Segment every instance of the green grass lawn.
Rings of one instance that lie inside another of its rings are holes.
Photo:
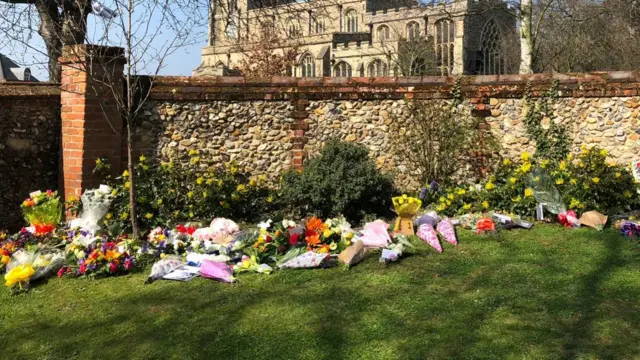
[[[7,289],[0,290],[0,358],[23,359],[197,359],[549,359],[568,358],[591,359],[640,358],[640,247],[612,231],[601,233],[588,229],[569,230],[554,226],[539,226],[534,230],[503,231],[499,238],[480,237],[464,231],[459,233],[461,244],[456,248],[447,244],[442,255],[425,249],[386,267],[374,257],[347,271],[340,268],[281,271],[271,275],[240,275],[238,284],[230,285],[199,278],[187,283],[160,281],[150,285],[142,285],[147,273],[93,281],[82,279],[52,279],[24,295],[10,296]]]

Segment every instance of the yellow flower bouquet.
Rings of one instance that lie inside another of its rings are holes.
[[[398,217],[396,221],[394,231],[406,235],[414,235],[413,220],[422,206],[422,202],[419,198],[409,197],[406,194],[401,196],[393,197],[392,200],[393,205]]]

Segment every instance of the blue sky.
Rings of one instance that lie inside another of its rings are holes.
[[[202,25],[189,28],[194,34],[194,41],[190,44],[179,48],[165,59],[163,66],[160,71],[160,75],[191,75],[193,70],[200,64],[201,59],[200,55],[202,47],[206,45],[206,25]],[[47,58],[45,54],[43,41],[35,31],[27,46],[19,45],[0,47],[0,52],[11,58],[18,63],[30,67],[33,75],[42,81],[48,78],[46,64]],[[91,14],[88,21],[88,37],[92,43],[104,43],[101,39],[105,34],[105,20]],[[161,48],[175,36],[175,32],[170,31],[167,26],[163,26],[161,35],[153,40],[152,47]],[[158,27],[161,22],[158,15],[150,16],[141,13],[141,17],[146,24],[148,18],[153,34],[153,29]],[[114,26],[108,32],[109,42],[113,45],[117,45],[121,37],[121,32]],[[157,67],[157,64],[149,64],[147,72],[143,69],[140,73],[147,74],[154,72]],[[115,10],[112,0],[105,0],[104,5]],[[206,19],[206,12],[195,15],[200,19]],[[181,14],[178,19],[182,20],[191,15]]]

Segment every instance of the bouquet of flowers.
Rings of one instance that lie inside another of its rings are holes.
[[[233,235],[239,231],[239,228],[237,224],[231,220],[223,218],[214,218],[209,227],[197,229],[192,234],[194,239],[202,241],[209,241],[222,244],[228,244],[232,239]]]
[[[421,200],[417,198],[409,197],[406,195],[396,197],[392,197],[392,202],[398,217],[395,224],[394,231],[407,235],[414,235],[413,224],[413,220],[417,214],[422,204]]]
[[[98,223],[107,213],[113,198],[112,189],[106,185],[99,185],[101,186],[97,189],[86,190],[81,198],[82,206],[82,213],[80,217],[71,221],[68,225],[72,228],[80,228],[95,234],[100,228]]]
[[[14,290],[17,286],[21,291],[27,289],[30,282],[47,276],[51,274],[62,266],[64,262],[64,256],[61,251],[48,246],[36,246],[33,250],[23,249],[18,250],[12,255],[11,260],[7,266],[7,271],[5,277],[6,283],[4,284]]]
[[[56,192],[48,190],[44,193],[40,191],[32,192],[29,197],[20,205],[25,219],[34,229],[34,233],[38,235],[45,235],[55,230],[57,224],[60,222],[62,214],[62,206]]]
[[[150,231],[147,238],[147,243],[143,245],[140,251],[154,255],[154,257],[159,257],[163,254],[168,255],[174,254],[181,255],[185,254],[189,245],[192,241],[191,235],[189,235],[189,232],[193,233],[194,232],[181,225],[174,230],[158,227]]]
[[[107,240],[100,237],[95,243],[85,247],[74,249],[73,254],[77,262],[77,266],[71,266],[61,271],[58,275],[69,273],[75,273],[76,276],[95,276],[104,275],[106,276],[129,272],[135,265],[135,258],[122,246],[118,246],[117,242]]]
[[[314,251],[318,253],[328,253],[337,254],[341,252],[350,245],[354,236],[354,232],[344,218],[329,219],[324,222],[320,219],[316,217],[312,217],[305,222],[304,236],[304,240],[307,246],[307,251]]]

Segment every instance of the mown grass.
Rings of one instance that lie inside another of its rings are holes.
[[[281,271],[271,275],[242,275],[236,285],[222,284],[208,279],[196,279],[188,283],[161,281],[144,286],[145,273],[93,281],[80,279],[52,279],[24,295],[10,296],[6,289],[0,292],[0,357],[15,359],[327,359],[591,359],[640,357],[640,273],[639,246],[612,231],[601,233],[588,229],[573,230],[539,225],[532,231],[523,230],[504,232],[498,238],[477,236],[469,232],[460,232],[460,245],[456,248],[447,244],[443,254],[425,249],[386,267],[373,256],[347,272],[341,268]]]

